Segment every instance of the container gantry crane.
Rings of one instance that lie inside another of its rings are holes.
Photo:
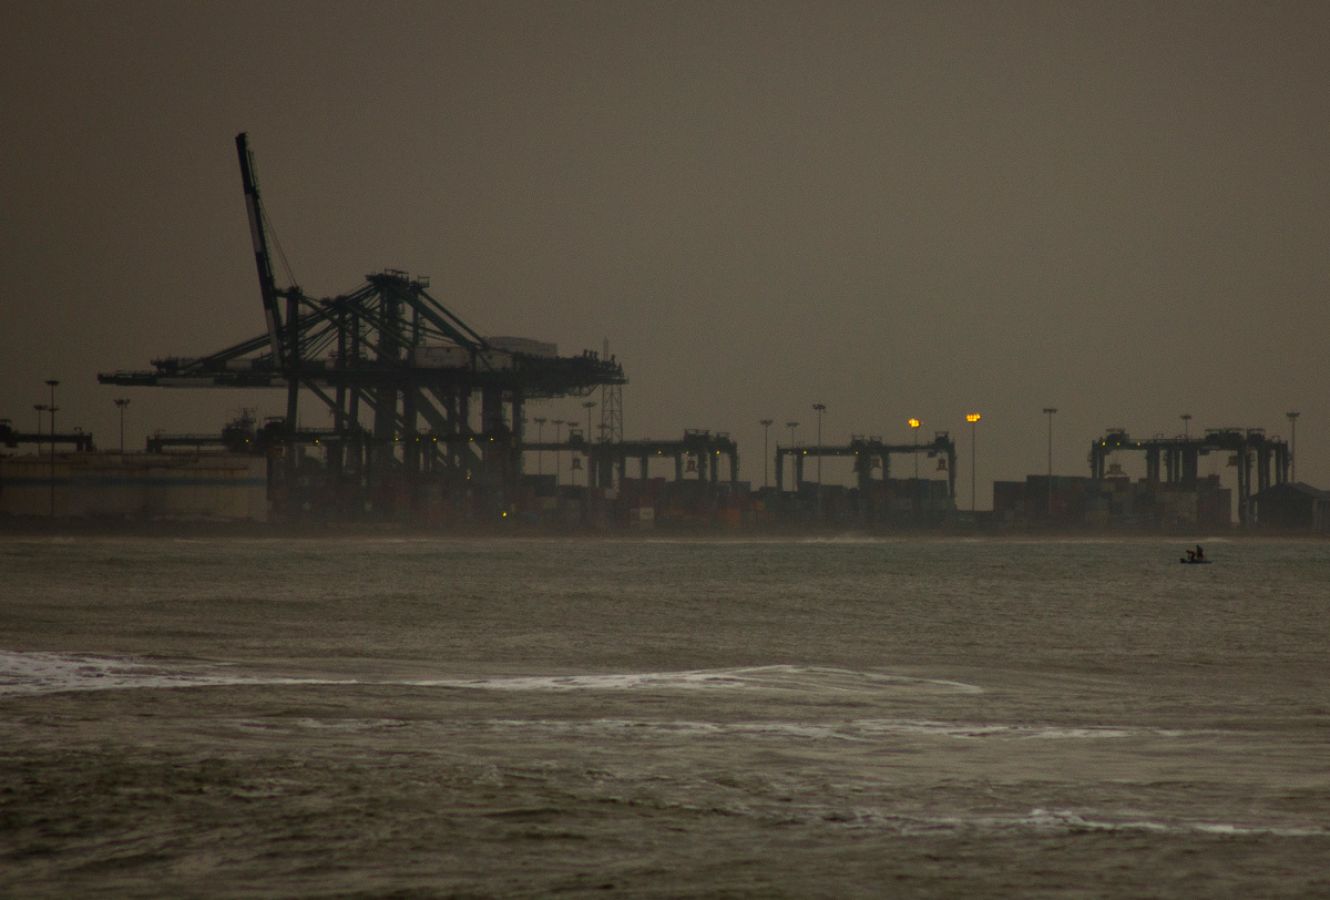
[[[366,276],[363,284],[349,293],[323,298],[308,297],[299,286],[279,287],[274,276],[268,234],[252,151],[243,132],[236,141],[266,328],[263,334],[199,357],[168,356],[151,360],[152,369],[98,374],[100,383],[134,387],[285,389],[285,416],[277,431],[287,465],[277,467],[288,491],[296,485],[296,461],[311,442],[322,446],[329,480],[344,486],[425,478],[473,492],[488,492],[491,506],[509,504],[521,473],[523,406],[528,400],[587,395],[599,387],[627,383],[621,364],[588,351],[573,357],[560,357],[552,344],[524,338],[483,337],[429,292],[429,279],[391,268]],[[302,430],[298,427],[301,393],[309,393],[332,414],[331,430]],[[480,416],[473,416],[472,400],[480,397]]]

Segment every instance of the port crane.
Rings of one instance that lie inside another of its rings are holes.
[[[1133,439],[1124,428],[1112,428],[1091,443],[1088,456],[1092,478],[1098,482],[1109,476],[1108,457],[1116,451],[1139,451],[1145,454],[1147,471],[1146,480],[1150,483],[1193,485],[1198,481],[1199,457],[1216,452],[1230,454],[1230,464],[1236,468],[1239,522],[1244,525],[1250,524],[1253,491],[1253,461],[1256,466],[1255,492],[1262,492],[1273,484],[1283,484],[1288,481],[1292,456],[1288,443],[1277,437],[1268,437],[1262,428],[1227,427],[1207,428],[1201,437],[1157,435],[1147,439]]]
[[[559,356],[554,345],[527,338],[484,337],[430,292],[429,278],[390,268],[366,275],[364,283],[348,293],[316,299],[296,285],[280,287],[274,275],[270,240],[252,152],[245,132],[235,138],[266,328],[264,333],[201,356],[166,356],[151,360],[151,369],[99,373],[98,382],[130,387],[285,389],[285,417],[268,428],[270,452],[286,461],[272,470],[287,496],[298,487],[300,458],[313,445],[326,456],[326,482],[368,489],[391,481],[401,489],[389,493],[410,498],[410,483],[426,476],[444,488],[488,493],[488,505],[500,507],[512,501],[520,475],[525,403],[530,400],[587,395],[599,387],[627,383],[621,364],[590,351],[571,357]],[[307,392],[331,414],[331,429],[300,429],[300,398]],[[472,410],[475,398],[480,400],[479,417]]]

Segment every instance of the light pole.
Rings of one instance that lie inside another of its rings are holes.
[[[1048,496],[1048,515],[1051,521],[1053,514],[1053,436],[1053,416],[1058,410],[1052,407],[1045,407],[1042,412],[1048,416],[1048,484],[1047,488]]]
[[[591,411],[596,405],[596,401],[586,401],[581,404],[587,411],[587,429],[585,437],[586,445],[586,487],[591,487],[592,466],[591,453],[591,441],[592,415]]]
[[[1290,448],[1291,466],[1291,480],[1296,483],[1296,421],[1300,414],[1297,410],[1286,413],[1291,429],[1291,444]]]
[[[51,402],[49,407],[51,431],[50,466],[49,501],[49,515],[54,518],[55,500],[55,414],[58,409],[55,403],[55,389],[59,382],[55,379],[47,379],[46,383],[50,389]]]
[[[822,418],[826,408],[825,404],[819,402],[814,404],[812,408],[817,412],[817,436],[818,458],[817,480],[819,492],[822,484],[822,461],[823,455],[821,451],[822,445]]]
[[[130,404],[130,399],[126,398],[118,398],[113,401],[119,411],[120,453],[123,455],[125,451],[124,430],[124,422],[125,408]]]
[[[1184,424],[1184,440],[1189,440],[1189,423],[1192,418],[1191,413],[1183,413],[1180,417]]]
[[[561,471],[561,430],[565,422],[564,420],[554,419],[550,421],[556,427],[556,469],[555,474],[556,482],[556,486],[558,485]]]
[[[977,442],[976,425],[982,418],[980,413],[975,412],[966,415],[966,421],[971,425],[972,439],[972,473],[971,496],[971,511],[973,515],[976,510],[976,494]]]
[[[907,424],[911,430],[913,442],[914,472],[914,478],[916,482],[916,488],[919,477],[919,467],[917,451],[918,445],[918,431],[922,424],[920,419],[911,417],[907,420]]]
[[[37,413],[37,429],[36,434],[38,438],[38,456],[40,457],[43,448],[41,447],[42,427],[42,413],[48,409],[48,406],[44,404],[34,404],[33,408]]]
[[[796,430],[799,424],[797,421],[788,421],[784,424],[790,431],[790,442],[791,454],[793,454],[793,449],[796,443]],[[796,465],[795,471],[798,472],[798,460],[793,460]],[[778,481],[782,476],[778,470]]]
[[[765,418],[758,421],[764,427],[764,449],[763,453],[764,467],[764,476],[763,487],[765,490],[768,486],[769,465],[768,452],[769,441],[768,443],[769,429],[774,420],[769,418]]]
[[[537,444],[543,445],[543,426],[546,421],[546,417],[534,417],[533,420],[537,425],[538,429],[538,437]],[[543,475],[543,446],[538,446],[538,470],[537,475]]]
[[[920,513],[919,506],[919,494],[920,490],[919,475],[918,440],[918,431],[922,424],[921,420],[915,417],[907,419],[907,424],[911,431],[913,447],[912,453],[913,459],[914,477],[912,485],[912,493],[914,513],[917,519]],[[884,480],[888,474],[884,469]]]

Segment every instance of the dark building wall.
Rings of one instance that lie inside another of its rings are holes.
[[[1201,480],[1191,486],[1114,478],[1096,480],[1088,477],[1056,476],[1050,481],[1047,475],[1031,475],[1023,482],[994,482],[994,516],[998,522],[1039,524],[1066,527],[1129,528],[1134,526],[1155,528],[1184,526],[1229,527],[1231,492],[1221,487],[1216,477]]]
[[[1259,527],[1269,529],[1309,532],[1325,532],[1330,525],[1330,492],[1322,491],[1300,483],[1295,484],[1287,483],[1271,487],[1255,496],[1256,521]]]

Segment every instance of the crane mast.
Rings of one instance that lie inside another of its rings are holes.
[[[262,208],[257,181],[254,172],[253,157],[248,145],[247,133],[241,132],[235,138],[241,171],[254,251],[270,344],[274,365],[284,369],[289,363],[282,339],[277,292],[263,219]]]

